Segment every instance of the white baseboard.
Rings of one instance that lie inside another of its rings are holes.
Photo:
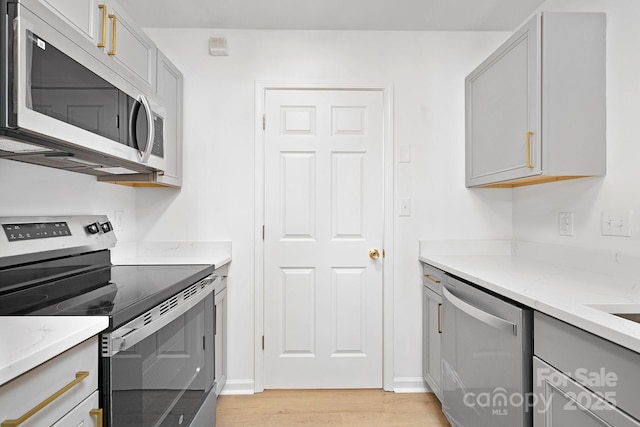
[[[254,394],[255,386],[255,381],[252,379],[246,379],[244,380],[227,380],[221,392],[222,395],[245,395]]]
[[[424,381],[422,377],[396,377],[394,380],[394,392],[399,393],[417,393],[432,392],[428,386]],[[253,379],[248,379],[244,380],[227,380],[221,392],[222,395],[247,395],[255,393],[255,383]]]
[[[431,392],[431,390],[425,382],[422,377],[394,377],[394,392],[399,393],[418,393]]]

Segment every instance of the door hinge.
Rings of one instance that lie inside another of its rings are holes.
[[[263,334],[262,339],[262,349],[264,352],[265,346],[265,338]]]
[[[263,130],[266,130],[266,115],[263,114],[262,122],[263,128]]]

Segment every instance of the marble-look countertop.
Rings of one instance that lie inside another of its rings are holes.
[[[112,263],[122,265],[179,264],[210,264],[214,265],[216,269],[228,264],[231,260],[232,250],[231,242],[225,241],[182,242],[178,241],[152,241],[148,242],[137,243],[133,249],[129,247],[119,252],[117,246],[112,252]]]
[[[13,316],[9,317],[0,317],[0,386],[80,343],[96,335],[108,327],[108,317],[104,316],[78,317],[54,316],[49,317],[29,316]]]
[[[640,258],[631,255],[570,247],[504,240],[503,241],[420,241],[419,260],[492,291],[625,347],[640,353],[640,324],[617,317],[593,306],[616,305],[618,312],[629,310],[640,314]]]

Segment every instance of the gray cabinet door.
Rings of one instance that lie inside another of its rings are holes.
[[[466,79],[466,103],[467,125],[466,131],[467,169],[467,186],[479,183],[502,181],[534,175],[540,173],[539,151],[541,145],[537,143],[539,118],[538,114],[537,77],[538,70],[536,56],[538,48],[538,26],[537,17],[530,21],[510,40],[509,44],[504,45]]]
[[[466,101],[466,183],[467,187],[482,186],[515,186],[606,174],[606,18],[602,13],[569,13],[545,12],[531,19],[465,79]]]
[[[158,177],[158,181],[165,184],[179,187],[182,183],[182,157],[183,103],[183,77],[179,70],[158,50],[157,79],[157,93],[163,100],[166,115],[164,119],[164,155],[163,168],[164,174]]]
[[[82,1],[72,0],[40,0],[41,3],[53,11],[64,20],[79,33],[96,44],[106,41],[102,38],[102,19],[107,17],[107,9],[97,0],[86,0]]]
[[[423,376],[425,381],[440,400],[442,399],[442,389],[441,384],[442,380],[441,365],[441,323],[440,319],[442,302],[442,297],[424,285],[423,290]]]
[[[227,374],[227,290],[225,284],[225,288],[215,294],[215,373],[216,395],[219,395],[226,382]],[[226,282],[226,277],[222,279]]]
[[[108,15],[109,21],[107,25],[108,39],[106,45],[107,53],[118,63],[136,77],[153,89],[156,90],[156,61],[157,49],[151,39],[140,29],[135,25],[122,7],[117,3],[110,1],[108,4]]]
[[[618,409],[610,403],[577,383],[570,378],[535,356],[533,361],[534,375],[534,427],[625,427],[640,426],[640,423]],[[615,394],[610,397],[615,402]]]

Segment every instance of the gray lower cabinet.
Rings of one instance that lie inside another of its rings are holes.
[[[441,281],[443,276],[443,272],[430,266],[425,264],[424,269],[423,304],[423,379],[439,399],[442,400],[442,380],[441,357],[441,310],[442,304],[441,287]]]
[[[94,336],[6,383],[0,387],[0,424],[4,426],[55,427],[102,426],[102,410],[99,405],[98,386],[98,337]],[[46,405],[41,404],[48,401]]]
[[[640,355],[632,351],[537,311],[534,315],[534,345],[533,378],[534,427],[596,427],[604,426],[621,427],[640,426],[640,408],[638,404],[638,395],[640,391]]]
[[[534,416],[534,427],[601,427],[605,426],[620,427],[640,426],[640,422],[631,418],[608,401],[582,386],[569,377],[538,358],[534,357],[533,365],[535,382],[534,387],[534,401],[536,405]],[[613,400],[615,402],[615,395],[611,395]]]
[[[220,394],[226,382],[227,376],[227,285],[227,277],[223,276],[214,291],[215,319],[215,377],[216,397]]]

